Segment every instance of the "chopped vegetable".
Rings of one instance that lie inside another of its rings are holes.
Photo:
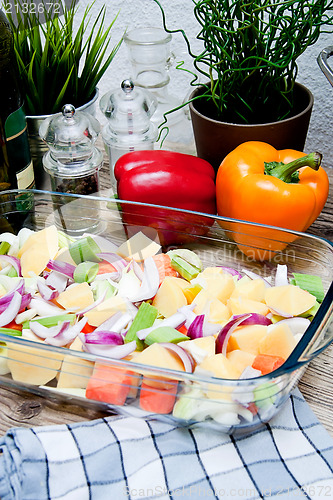
[[[125,343],[135,340],[137,344],[137,349],[142,351],[143,347],[143,341],[138,338],[137,332],[142,329],[151,327],[157,317],[158,312],[156,308],[146,302],[142,302],[136,315],[133,321],[131,326],[126,334],[125,339]]]
[[[167,326],[159,327],[155,329],[148,334],[144,340],[145,344],[150,345],[156,342],[167,342],[178,343],[189,339],[191,338],[181,333],[177,330]]]
[[[1,241],[8,243],[7,254],[1,256],[3,265],[0,276],[0,332],[3,336],[0,349],[0,373],[10,373],[13,380],[44,386],[51,381],[56,390],[86,390],[86,397],[116,405],[132,403],[149,412],[178,415],[191,415],[199,421],[209,418],[225,425],[236,425],[243,422],[252,422],[257,413],[264,418],[279,401],[278,384],[261,382],[261,376],[273,372],[286,360],[310,324],[324,292],[321,281],[298,273],[288,282],[289,269],[279,264],[270,276],[261,276],[256,272],[244,269],[240,272],[228,267],[214,265],[204,268],[198,255],[192,250],[181,248],[162,253],[160,245],[139,232],[120,247],[102,237],[87,234],[76,240],[60,241],[54,228],[40,233],[25,232],[19,237],[7,237]],[[68,349],[106,358],[132,360],[131,369],[72,356]],[[57,352],[45,350],[45,360],[38,348],[13,343],[20,335],[23,339],[63,348]],[[44,267],[37,276],[31,252],[36,245],[48,244],[47,238],[51,238],[50,250],[40,249],[36,257],[43,256]],[[254,379],[253,388],[244,390],[242,384],[227,388],[218,381],[222,379]],[[11,277],[13,268],[18,275],[24,254],[26,258],[24,273],[30,277]],[[193,375],[206,378],[206,383],[190,379]],[[200,384],[200,391],[195,393],[193,382]]]
[[[307,274],[293,273],[294,279],[291,280],[291,284],[295,285],[299,287],[304,290],[308,291],[311,295],[315,296],[318,302],[322,302],[324,298],[325,294],[321,278],[317,276]]]

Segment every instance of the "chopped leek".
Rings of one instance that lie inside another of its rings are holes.
[[[149,333],[144,340],[145,344],[150,345],[154,343],[165,342],[178,343],[182,341],[191,340],[190,337],[183,334],[175,329],[171,327],[166,326],[164,327],[158,327]]]
[[[151,327],[156,319],[158,313],[157,309],[153,306],[145,302],[142,302],[134,319],[125,337],[125,343],[135,340],[137,344],[137,349],[142,351],[144,346],[144,342],[137,337],[137,332],[140,330]]]
[[[79,240],[75,241],[69,245],[69,251],[72,258],[77,265],[86,261],[96,262],[100,262],[102,260],[96,254],[100,253],[101,251],[99,247],[95,241],[89,236],[86,237]]]
[[[73,276],[75,282],[77,283],[81,283],[85,282],[89,283],[93,281],[96,277],[98,273],[99,267],[97,263],[95,262],[83,262],[79,264],[78,264],[74,271]]]
[[[0,255],[4,255],[7,254],[8,251],[11,245],[7,242],[6,241],[2,241],[0,244]]]
[[[65,314],[43,317],[36,317],[30,320],[23,323],[22,326],[23,329],[29,329],[30,327],[30,322],[38,321],[41,324],[46,327],[50,327],[57,326],[60,322],[69,321],[72,326],[74,324],[76,319],[76,315],[72,313],[68,313],[70,314]]]
[[[311,275],[307,274],[293,273],[294,279],[290,280],[291,284],[295,285],[299,287],[304,290],[308,291],[311,295],[315,296],[318,302],[322,302],[324,298],[325,294],[321,278],[319,276]]]
[[[196,267],[186,261],[183,258],[176,256],[171,258],[171,267],[175,270],[184,278],[189,281],[193,279],[199,274],[200,270]]]
[[[98,300],[101,296],[105,294],[105,300],[106,300],[115,295],[116,289],[107,279],[106,280],[98,281],[94,281],[91,285],[92,290],[93,292],[94,300]]]

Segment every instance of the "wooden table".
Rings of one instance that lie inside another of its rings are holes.
[[[99,418],[107,415],[105,412],[68,404],[49,401],[41,397],[19,390],[0,387],[0,435],[4,434],[10,427],[17,426],[29,427],[31,426],[70,423]],[[333,436],[333,345],[312,362],[299,384],[300,389],[309,404],[319,419]],[[309,228],[308,232],[333,241],[333,227],[332,223],[333,209],[333,168],[327,170],[330,179],[331,187],[328,200],[323,211],[315,223]],[[109,174],[107,165],[104,165],[102,173],[102,188],[109,188]]]

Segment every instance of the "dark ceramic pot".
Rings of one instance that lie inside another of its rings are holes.
[[[203,99],[199,99],[190,103],[190,110],[197,152],[197,155],[211,163],[216,171],[226,155],[234,149],[240,144],[244,142],[253,140],[267,142],[277,149],[295,149],[303,152],[314,101],[312,93],[304,86],[298,83],[295,85],[295,114],[287,119],[275,122],[260,124],[236,124],[219,121],[205,116],[205,103]],[[191,93],[190,99],[199,95],[203,90],[200,86]]]

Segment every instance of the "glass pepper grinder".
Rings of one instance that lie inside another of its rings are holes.
[[[62,112],[51,116],[43,121],[39,129],[40,137],[48,144],[49,150],[43,157],[43,167],[50,177],[52,191],[84,195],[95,193],[99,190],[99,170],[103,162],[103,153],[94,145],[100,131],[100,123],[91,115],[81,111],[76,111],[74,106],[69,103],[62,107]]]
[[[102,133],[103,140],[109,157],[111,182],[113,189],[116,189],[116,181],[114,175],[114,167],[117,160],[125,153],[138,150],[147,150],[154,149],[154,143],[157,138],[157,127],[151,122],[151,117],[155,111],[157,106],[156,100],[151,93],[142,89],[136,88],[131,80],[126,79],[121,84],[121,88],[107,93],[100,99],[100,108],[108,120],[107,125],[103,128]]]
[[[151,121],[158,127],[167,127],[161,133],[162,145],[158,142],[154,147],[191,154],[196,154],[193,131],[188,107],[182,107],[182,100],[169,92],[170,75],[169,71],[175,61],[175,56],[171,50],[172,35],[160,28],[152,27],[145,27],[132,30],[124,34],[124,40],[127,47],[133,73],[133,81],[136,86],[150,91],[157,100],[157,107]],[[163,115],[171,110],[176,110],[166,115],[167,123]],[[168,129],[168,135],[164,134]]]

